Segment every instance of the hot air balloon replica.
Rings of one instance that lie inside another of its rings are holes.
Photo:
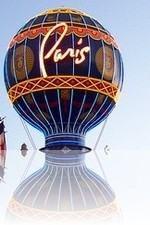
[[[85,154],[91,150],[85,143],[85,134],[106,119],[115,106],[123,84],[123,65],[120,51],[116,42],[109,32],[96,20],[85,13],[78,10],[63,7],[48,10],[30,19],[18,32],[13,38],[10,43],[6,54],[4,70],[4,78],[9,98],[14,107],[17,112],[23,119],[43,133],[45,138],[45,147],[39,149],[45,153],[45,163],[43,167],[24,180],[18,187],[9,203],[7,214],[7,221],[34,223],[47,224],[62,224],[79,223],[87,220],[90,224],[96,224],[101,221],[110,220],[117,211],[116,198],[113,191],[106,181],[87,167],[85,163]]]

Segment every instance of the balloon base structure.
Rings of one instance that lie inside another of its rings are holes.
[[[79,154],[75,151],[69,150],[69,148],[64,148],[61,150],[45,150],[45,164],[41,169],[31,175],[21,183],[15,192],[9,204],[6,217],[6,223],[11,224],[51,224],[55,225],[83,224],[102,224],[105,222],[110,222],[118,221],[120,216],[120,211],[117,206],[115,194],[107,183],[99,176],[92,171],[88,169],[85,163],[85,154]]]
[[[83,224],[99,224],[105,221],[111,221],[118,213],[115,195],[109,185],[99,176],[87,168],[84,160],[86,152],[91,150],[85,146],[85,134],[105,120],[115,107],[122,88],[124,75],[123,64],[120,50],[114,38],[97,20],[83,12],[75,9],[61,7],[54,9],[50,9],[31,18],[17,33],[12,39],[8,47],[5,59],[4,68],[4,75],[5,83],[9,98],[18,114],[26,121],[44,134],[46,148],[40,150],[45,152],[46,158],[44,166],[21,183],[15,192],[13,197],[10,202],[7,215],[7,221],[16,223],[37,224]]]

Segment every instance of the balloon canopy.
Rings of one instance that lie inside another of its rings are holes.
[[[5,59],[4,73],[6,86],[10,100],[20,116],[33,126],[43,132],[45,137],[45,144],[47,148],[62,148],[62,146],[69,146],[75,149],[84,147],[85,136],[86,132],[98,125],[107,117],[114,107],[122,87],[123,79],[123,65],[121,55],[117,43],[108,31],[95,19],[80,11],[67,8],[59,8],[46,11],[30,19],[18,32],[10,42]]]

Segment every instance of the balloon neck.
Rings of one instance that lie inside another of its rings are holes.
[[[45,139],[45,147],[40,149],[40,151],[46,152],[51,152],[51,154],[58,154],[57,151],[58,151],[62,154],[73,155],[85,153],[91,151],[91,149],[90,148],[85,146],[85,136],[81,135],[73,134],[64,133],[60,134],[57,134],[49,136],[48,135]]]

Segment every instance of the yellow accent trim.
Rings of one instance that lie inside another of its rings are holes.
[[[70,35],[72,33],[79,37],[84,37],[89,36],[94,40],[102,40],[106,43],[110,45],[112,44],[115,48],[119,49],[119,48],[116,41],[115,40],[111,35],[111,34],[105,32],[104,30],[100,29],[92,29],[92,26],[87,26],[87,28],[83,27],[73,26],[68,25],[69,31],[70,32],[67,32],[66,36]],[[36,27],[32,26],[32,29],[28,30],[30,29],[27,28],[21,31],[21,33],[18,33],[11,41],[9,45],[9,48],[12,48],[17,41],[17,43],[21,43],[27,38],[31,39],[31,40],[36,38],[37,37],[41,34],[44,36],[48,33],[51,28],[52,30],[55,25],[56,27],[56,24],[52,24],[54,25],[48,26],[34,28]],[[79,33],[78,34],[78,29],[82,29],[83,30],[87,32]],[[99,35],[95,37],[96,36],[92,35],[93,32],[97,34]],[[61,34],[59,31],[58,34]],[[65,22],[66,24],[68,23],[66,22]]]
[[[70,13],[78,15],[90,16],[89,15],[79,10],[74,9],[70,8],[62,7],[60,8],[55,8],[49,9],[37,15],[38,16],[49,14],[62,13]]]
[[[8,94],[11,102],[14,103],[15,100],[24,95],[35,92],[40,91],[48,90],[65,89],[75,89],[80,90],[91,91],[103,94],[110,97],[111,98],[116,102],[118,98],[118,96],[120,92],[117,86],[113,84],[103,80],[90,77],[66,75],[63,75],[59,76],[47,76],[46,78],[42,77],[35,78],[33,79],[29,79],[22,82],[20,82],[9,89]]]
[[[95,29],[92,31],[96,31],[96,32],[100,31],[106,34],[107,35],[111,36],[113,38],[110,33],[109,34],[106,30],[99,27],[94,26],[89,24],[87,24],[87,28],[91,29]],[[52,21],[54,22],[46,22],[44,23],[44,27],[50,28],[54,26],[55,23],[56,25],[56,21]],[[82,26],[84,27],[80,27],[79,28],[83,29],[81,28],[85,28],[83,23],[77,22],[73,22],[74,26],[78,27],[78,26]],[[41,23],[35,25],[34,26],[33,24],[30,30],[38,29],[39,28],[40,30],[41,26]],[[27,28],[21,30],[21,32],[17,35],[24,33],[24,32],[29,30],[28,26]],[[69,21],[61,21],[60,19],[59,23],[64,22],[65,22],[69,27],[71,22]]]

